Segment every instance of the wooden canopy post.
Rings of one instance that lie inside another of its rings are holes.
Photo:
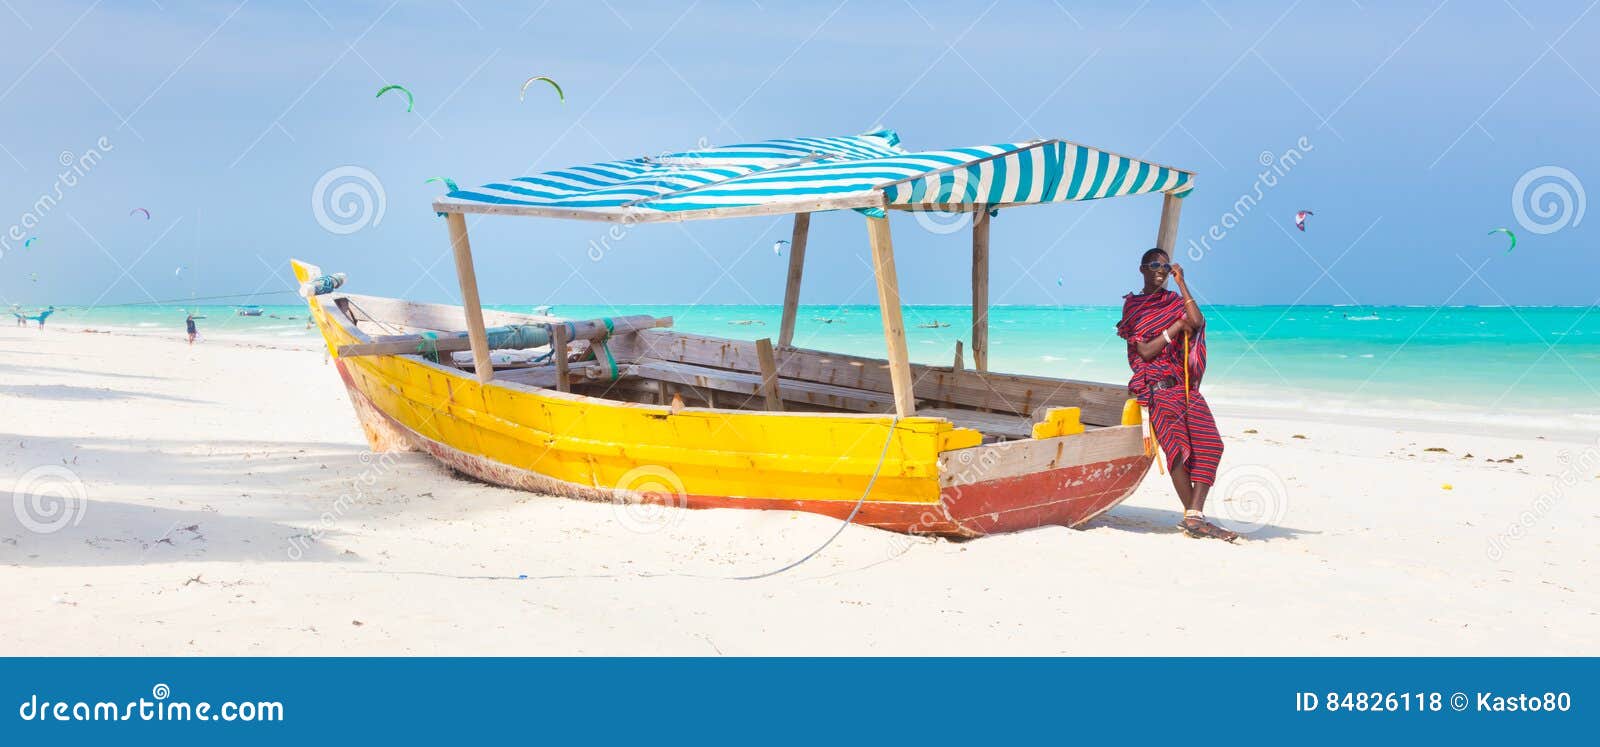
[[[1170,193],[1165,193],[1156,243],[1156,247],[1167,253],[1170,259],[1176,241],[1182,200]]]
[[[759,368],[761,375],[760,391],[764,395],[766,410],[780,412],[784,410],[779,382],[779,374],[772,344],[770,338],[762,338],[756,341],[756,348]]]
[[[481,307],[475,273],[464,215],[460,213],[447,213],[446,217],[462,299],[466,317],[467,329],[473,355],[475,373],[478,381],[486,383],[493,379],[493,370]]]
[[[781,348],[791,347],[798,308],[799,296],[811,213],[795,213],[791,239],[787,281],[779,335],[777,345]]]
[[[881,315],[887,346],[887,356],[896,412],[901,418],[915,415],[913,380],[909,360],[889,224],[887,218],[869,218],[868,222],[870,241]]]
[[[990,219],[987,209],[980,205],[974,212],[972,246],[972,320],[971,349],[973,365],[976,371],[984,372],[988,371],[987,358],[989,349],[988,340],[989,323],[988,318]]]
[[[570,392],[567,329],[565,323],[557,323],[551,326],[552,339],[551,346],[557,378],[557,389],[562,392]]]

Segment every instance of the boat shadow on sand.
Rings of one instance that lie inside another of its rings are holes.
[[[60,374],[131,380],[158,381],[169,381],[174,377],[136,374],[102,370],[95,368],[68,368],[55,366],[37,365],[11,365],[7,367],[7,373],[20,374],[30,374],[40,378],[47,378]],[[4,354],[13,354],[17,351],[10,351],[0,350]]]
[[[0,384],[0,395],[11,395],[31,399],[65,401],[105,401],[143,399],[185,403],[208,404],[207,401],[171,395],[96,387],[90,387],[56,384]]]
[[[1143,534],[1182,534],[1177,526],[1184,515],[1178,510],[1121,505],[1094,520],[1083,528],[1103,527]],[[1248,531],[1234,527],[1241,535],[1241,542],[1297,539],[1302,535],[1315,535],[1321,532],[1270,524],[1266,524]],[[1215,515],[1210,517],[1215,522]]]
[[[311,537],[308,528],[255,516],[233,515],[217,511],[146,506],[114,501],[76,501],[72,510],[77,522],[63,520],[60,528],[40,533],[6,515],[0,523],[0,564],[30,567],[67,567],[153,565],[174,563],[306,561],[327,563],[351,560],[331,540],[340,533],[333,531],[324,532],[320,542],[302,541]],[[55,497],[39,495],[42,507],[60,506]],[[40,517],[35,526],[47,526],[61,514]]]
[[[58,438],[0,432],[0,458],[17,472],[11,510],[0,510],[0,566],[61,567],[210,562],[360,562],[366,559],[347,547],[360,528],[447,514],[451,519],[504,509],[508,503],[528,497],[502,490],[464,490],[434,498],[427,486],[442,477],[443,469],[421,453],[373,454],[357,443],[314,442],[146,440],[133,444],[120,439]]]

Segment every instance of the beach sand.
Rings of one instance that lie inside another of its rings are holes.
[[[418,452],[375,458],[367,450],[335,370],[320,351],[83,332],[0,328],[0,497],[13,499],[0,522],[0,655],[891,655],[1600,655],[1600,448],[1592,434],[1479,434],[1480,428],[1398,430],[1395,423],[1328,422],[1223,412],[1224,474],[1237,501],[1274,494],[1270,523],[1234,545],[1186,538],[1172,527],[1181,515],[1166,478],[1153,472],[1130,500],[1084,529],[1051,528],[954,544],[851,526],[818,557],[782,575],[756,582],[725,579],[780,568],[824,542],[839,526],[832,518],[781,512],[630,509],[523,493],[457,478]],[[81,497],[62,527],[27,499],[45,493]]]

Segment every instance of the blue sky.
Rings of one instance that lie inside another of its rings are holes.
[[[137,1],[89,3],[5,1],[0,20],[13,30],[0,54],[0,233],[32,214],[32,248],[11,240],[0,260],[0,300],[28,304],[111,303],[284,288],[289,255],[348,272],[357,291],[450,301],[456,294],[443,223],[428,210],[436,174],[473,184],[584,162],[783,136],[849,134],[887,125],[913,150],[1056,136],[1198,171],[1197,191],[1185,201],[1179,253],[1232,211],[1238,221],[1189,268],[1195,290],[1213,303],[1595,304],[1598,218],[1558,208],[1551,234],[1523,228],[1512,208],[1513,188],[1529,170],[1556,165],[1573,175],[1554,184],[1570,195],[1600,188],[1600,153],[1592,142],[1600,111],[1600,16],[1593,2],[1325,2],[1277,3],[893,2],[453,2]],[[762,218],[634,229],[597,263],[587,256],[603,225],[489,217],[472,226],[483,297],[487,303],[779,303],[786,269],[770,245],[788,234],[787,219]],[[1158,196],[1007,210],[994,225],[993,303],[1104,304],[1134,288],[1136,256],[1155,240]],[[966,303],[970,255],[966,234],[931,234],[905,215],[894,221],[903,295],[911,303]],[[804,302],[873,303],[863,219],[846,212],[815,218]],[[320,228],[310,198],[320,176],[345,164],[371,170],[383,189],[382,219],[348,235]],[[1303,160],[1242,213],[1235,201],[1257,190],[1260,155],[1295,148],[1305,138]],[[40,196],[56,198],[63,154],[79,159],[94,148],[101,160],[41,212]],[[566,104],[537,89],[519,103],[519,82],[539,73],[562,81]],[[386,83],[406,84],[417,96],[415,113],[373,92]],[[1500,225],[1519,232],[1515,253],[1486,231]],[[1305,234],[1291,226],[1299,208],[1316,211]]]

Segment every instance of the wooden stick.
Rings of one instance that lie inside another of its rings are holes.
[[[1166,252],[1170,258],[1176,240],[1180,215],[1182,204],[1182,200],[1167,192],[1164,196],[1156,246]]]
[[[793,340],[810,218],[810,213],[796,213],[791,236],[787,281],[779,334],[777,346],[785,348],[791,346]]]
[[[955,345],[955,350],[954,361],[952,371],[958,373],[964,369],[963,354],[963,342],[958,339]]]
[[[767,411],[783,411],[782,397],[779,388],[778,371],[772,343],[769,338],[762,338],[756,341],[757,356],[762,379],[760,388],[765,396]]]
[[[671,211],[645,208],[571,208],[536,205],[513,205],[478,203],[444,197],[433,202],[434,213],[517,215],[624,223],[628,224],[716,219],[862,208],[886,208],[882,193],[875,189],[835,196],[810,196],[794,199],[786,199],[746,206]]]
[[[972,323],[971,344],[973,364],[977,371],[988,371],[988,342],[989,322],[988,317],[990,218],[987,211],[981,207],[974,212],[972,247]]]
[[[890,230],[887,218],[868,218],[869,234],[882,320],[886,341],[888,365],[897,414],[901,417],[909,417],[915,414],[914,386],[910,366]]]
[[[337,353],[342,357],[409,354],[418,352],[427,339],[420,335],[399,335],[382,341],[344,345],[339,347]],[[610,332],[601,319],[550,324],[553,340],[555,328],[575,330],[576,334],[569,334],[569,341],[583,339],[593,340],[605,338]],[[615,335],[646,329],[670,327],[673,322],[671,317],[656,318],[644,315],[613,318]],[[426,346],[442,353],[471,349],[470,338],[462,333],[447,333],[427,342]]]
[[[571,392],[568,365],[568,342],[566,338],[567,332],[565,325],[556,325],[552,330],[553,335],[552,352],[557,376],[556,383],[557,389],[562,392]]]
[[[465,218],[462,214],[448,214],[447,222],[466,318],[468,335],[473,353],[475,374],[479,382],[486,383],[493,379],[493,368],[483,318]]]

